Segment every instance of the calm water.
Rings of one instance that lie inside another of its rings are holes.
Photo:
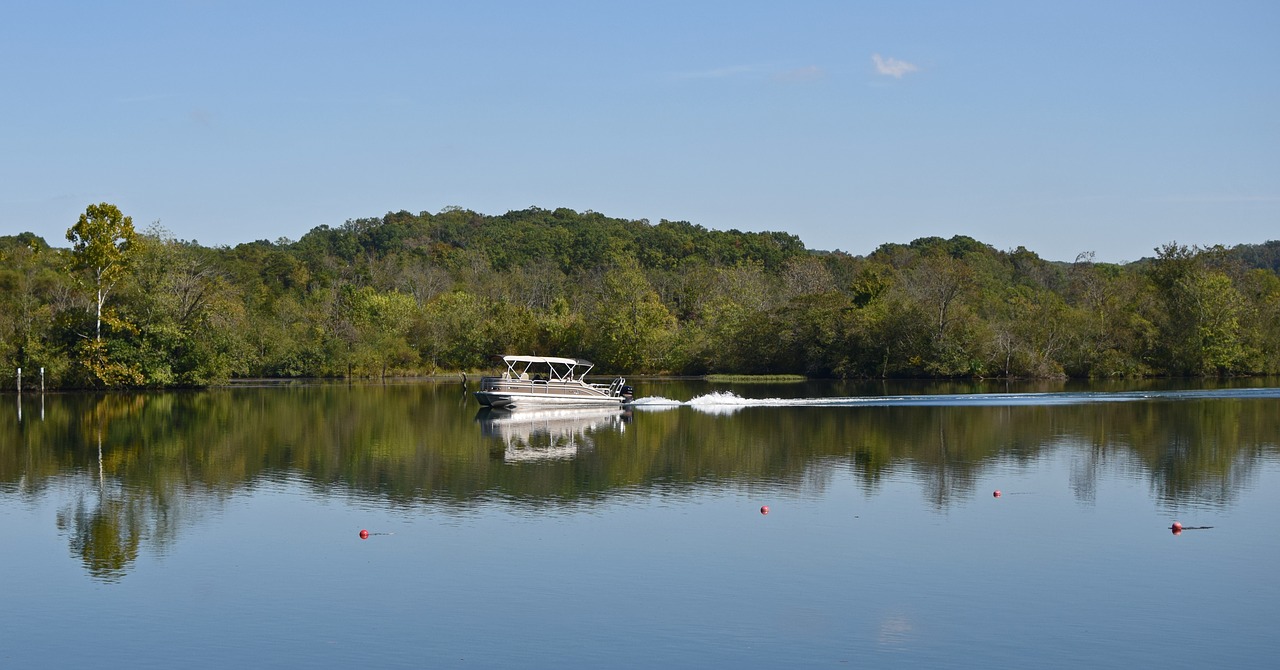
[[[1280,390],[1273,388],[998,386],[719,385],[641,381],[636,390],[648,398],[630,412],[486,414],[455,384],[245,386],[193,393],[0,395],[0,571],[5,581],[0,627],[2,667],[762,667],[1274,667],[1280,611]]]

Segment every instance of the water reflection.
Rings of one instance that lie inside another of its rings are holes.
[[[492,452],[508,463],[571,459],[594,447],[594,434],[601,431],[622,432],[631,414],[618,408],[509,410],[482,408],[475,418],[481,426],[481,435],[494,438],[501,451]]]
[[[528,507],[588,505],[612,495],[758,485],[819,492],[830,485],[832,468],[847,468],[868,495],[892,477],[914,480],[931,507],[942,510],[974,496],[976,484],[991,468],[1029,466],[1065,449],[1070,453],[1070,488],[1078,501],[1093,505],[1099,476],[1120,469],[1149,484],[1152,497],[1165,506],[1229,506],[1280,451],[1280,401],[1275,390],[1219,395],[1196,393],[1145,398],[1140,402],[925,404],[741,406],[732,414],[705,413],[682,406],[659,412],[480,413],[453,385],[416,384],[396,386],[333,385],[222,389],[203,392],[53,395],[39,419],[16,412],[0,418],[0,511],[10,499],[32,498],[53,491],[64,498],[55,521],[71,552],[94,578],[112,582],[128,572],[143,547],[159,551],[234,493],[264,481],[303,480],[326,496],[338,491],[397,506],[430,504],[456,513],[497,502]],[[691,398],[708,390],[669,385],[648,394]]]

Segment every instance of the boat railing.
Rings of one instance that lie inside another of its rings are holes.
[[[587,388],[598,394],[609,397],[619,396],[625,383],[624,378],[618,377],[607,383],[589,383],[584,380],[573,380],[538,378],[504,375],[481,377],[481,391],[499,391],[545,395],[564,395],[567,391],[571,394],[573,389]]]

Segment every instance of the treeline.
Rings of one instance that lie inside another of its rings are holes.
[[[1096,263],[1085,253],[1073,263],[1049,262],[1023,248],[1004,252],[965,236],[885,245],[866,257],[807,250],[796,235],[712,230],[685,222],[623,220],[595,213],[533,208],[493,217],[454,207],[435,214],[402,212],[313,229],[301,239],[212,247],[177,239],[157,225],[136,233],[131,220],[106,203],[90,207],[68,234],[71,248],[56,248],[30,233],[0,238],[0,372],[11,380],[22,367],[24,386],[35,386],[42,367],[48,387],[202,386],[238,377],[321,377],[437,374],[490,368],[495,353],[538,353],[590,357],[601,373],[797,373],[815,377],[1085,377],[1280,374],[1280,243],[1204,248],[1167,243],[1150,259],[1123,265]]]

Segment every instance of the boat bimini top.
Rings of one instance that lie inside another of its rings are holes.
[[[538,372],[542,371],[544,366],[549,372],[549,381],[581,381],[586,374],[594,367],[594,363],[583,359],[519,355],[507,355],[502,357],[507,369],[503,374],[503,378],[516,379],[529,379],[529,371],[533,369]]]

